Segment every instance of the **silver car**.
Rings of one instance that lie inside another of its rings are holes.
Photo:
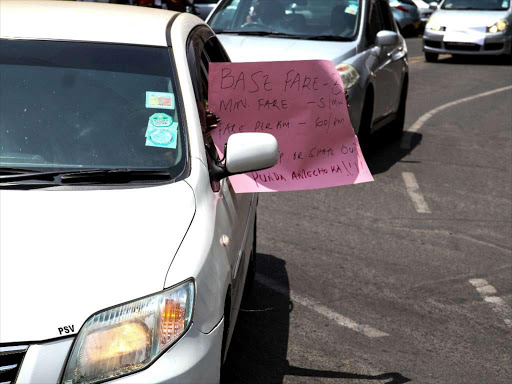
[[[439,54],[466,55],[512,55],[512,13],[510,0],[445,0],[440,4],[439,8],[432,16],[426,26],[423,38],[423,48],[426,60],[432,62],[437,61]]]
[[[406,36],[416,36],[420,33],[421,21],[421,15],[419,10],[415,3],[411,0],[388,0],[390,6],[394,17],[397,23],[402,34]]]
[[[403,129],[408,83],[407,49],[405,41],[399,32],[386,0],[222,0],[207,21],[217,34],[234,62],[246,62],[323,59],[332,61],[341,77],[349,95],[351,121],[355,131],[362,139],[368,138],[371,132],[389,124],[399,134]]]
[[[218,1],[219,0],[193,0],[192,2],[199,17],[205,20],[215,7]]]

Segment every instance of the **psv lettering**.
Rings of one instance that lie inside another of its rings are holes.
[[[74,332],[74,325],[68,325],[66,326],[60,327],[59,326],[58,331],[60,335],[65,334],[75,333]]]

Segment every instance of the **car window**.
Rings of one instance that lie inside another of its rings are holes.
[[[389,4],[385,1],[383,1],[379,0],[378,3],[380,7],[384,30],[392,31],[396,31],[395,26],[394,20]]]
[[[368,22],[366,30],[366,37],[369,45],[374,45],[377,33],[385,28],[382,18],[381,14],[381,10],[377,1],[378,0],[373,0],[371,3],[370,13],[369,15]]]
[[[217,38],[213,35],[209,29],[201,28],[191,35],[188,44],[188,60],[193,82],[198,110],[200,117],[203,133],[203,137],[208,165],[210,167],[219,160],[218,153],[213,142],[211,135],[207,128],[206,116],[206,112],[208,108],[208,88],[209,62],[225,62],[230,61],[227,54]],[[216,192],[220,190],[220,185],[216,180],[211,180],[211,187]],[[207,40],[203,44],[203,38]],[[202,36],[199,35],[202,31]]]
[[[360,7],[360,0],[224,0],[219,6],[208,22],[217,33],[274,33],[285,35],[303,37],[313,36],[317,37],[326,36],[326,41],[331,37],[335,37],[347,39],[354,39],[358,31]]]
[[[166,48],[54,41],[0,40],[0,167],[14,166],[31,169],[92,168],[169,168],[175,176],[182,173],[186,161],[186,130],[182,119],[180,98],[172,62],[172,53]]]

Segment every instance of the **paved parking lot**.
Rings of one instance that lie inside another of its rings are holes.
[[[484,59],[454,60],[448,56],[433,64],[424,62],[421,50],[421,39],[409,39],[410,81],[406,128],[411,131],[400,140],[389,140],[383,135],[374,136],[374,147],[366,158],[376,182],[324,190],[260,195],[258,223],[259,261],[256,284],[244,303],[236,328],[225,373],[226,382],[247,383],[478,383],[508,383],[512,381],[512,231],[511,227],[512,165],[512,66],[504,60]]]

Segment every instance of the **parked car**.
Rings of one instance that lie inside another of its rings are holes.
[[[437,61],[439,54],[466,55],[512,55],[512,13],[510,0],[446,0],[440,4],[439,8],[432,16],[426,26],[423,38],[423,48],[426,60],[432,62]]]
[[[227,177],[234,168],[240,172],[271,167],[277,162],[277,143],[273,135],[258,133],[243,133],[229,137],[225,162],[220,162],[208,132],[215,120],[206,112],[208,61],[227,61],[227,55],[212,30],[197,16],[163,10],[94,3],[46,1],[0,0],[0,193],[0,383],[35,383],[90,384],[114,380],[118,383],[217,383],[236,320],[247,275],[251,278],[254,266],[257,194],[235,194]]]
[[[356,133],[365,141],[373,131],[389,124],[398,132],[402,132],[408,85],[407,47],[405,41],[399,33],[387,2],[383,0],[361,0],[349,1],[329,0],[222,0],[207,21],[216,32],[233,61],[242,62],[323,59],[333,61],[349,95],[351,121]]]
[[[218,0],[192,0],[198,14],[204,21],[213,10],[218,2]]]
[[[403,35],[410,36],[417,36],[421,31],[421,19],[420,12],[418,8],[415,3],[411,0],[388,0],[390,6],[394,17],[399,27],[400,31]]]
[[[423,1],[425,0],[412,0],[417,7],[419,12],[421,24],[420,25],[420,29],[422,33],[426,24],[426,23],[434,11],[433,7],[431,7],[429,2],[427,1],[429,0]]]

